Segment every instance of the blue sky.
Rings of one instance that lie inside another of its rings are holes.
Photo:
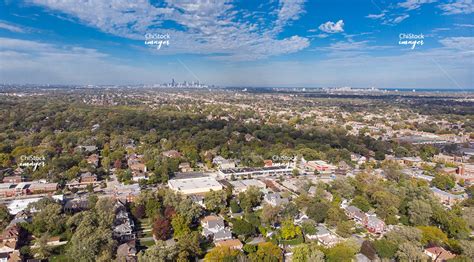
[[[344,86],[390,88],[437,88],[474,89],[474,4],[472,0],[403,0],[399,1],[377,0],[305,0],[233,1],[209,0],[205,1],[171,0],[164,1],[128,0],[117,1],[105,0],[0,0],[0,83],[73,84],[147,84],[168,82],[173,78],[179,81],[197,81],[224,86],[331,87]],[[169,44],[158,49],[145,44],[145,34],[169,34]],[[418,44],[413,50],[410,45],[400,45],[400,34],[423,35],[423,45]]]

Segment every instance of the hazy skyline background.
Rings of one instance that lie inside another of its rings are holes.
[[[0,78],[2,83],[63,84],[146,84],[169,82],[173,78],[177,81],[196,81],[223,86],[330,87],[339,86],[390,88],[437,88],[474,89],[474,35],[474,5],[472,0],[415,0],[393,1],[371,0],[347,1],[340,0],[326,1],[280,0],[260,1],[172,1],[42,0],[7,1],[0,2]],[[157,50],[144,44],[146,33],[170,34],[169,45]],[[401,33],[424,36],[424,44],[414,47],[398,44]]]

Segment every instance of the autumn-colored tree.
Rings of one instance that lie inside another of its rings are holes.
[[[254,262],[261,261],[283,261],[283,255],[281,249],[276,245],[270,242],[265,242],[258,244],[257,251],[249,255],[250,261]]]
[[[164,211],[164,215],[166,219],[170,220],[176,215],[176,211],[174,207],[170,206],[166,206],[165,210]]]
[[[204,259],[206,261],[212,262],[217,261],[235,261],[239,255],[243,254],[240,250],[234,249],[229,248],[231,247],[219,246],[221,247],[216,247],[211,250],[211,251],[207,253]]]
[[[166,240],[170,238],[171,234],[171,224],[169,220],[163,217],[159,217],[154,221],[152,229],[153,236],[157,239],[162,240]]]

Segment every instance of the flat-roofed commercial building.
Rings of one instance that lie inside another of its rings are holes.
[[[197,177],[193,178],[177,179],[172,179],[168,181],[169,188],[175,191],[180,192],[184,194],[200,194],[208,192],[212,190],[217,191],[223,189],[223,186],[215,179],[211,177]]]
[[[287,175],[291,175],[294,167],[288,166],[272,166],[270,167],[259,167],[255,168],[251,167],[239,168],[234,168],[219,170],[219,176],[225,178],[229,178],[233,175],[236,178],[240,177],[255,176],[270,176]]]

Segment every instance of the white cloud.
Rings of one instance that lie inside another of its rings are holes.
[[[454,24],[455,26],[460,27],[474,28],[474,24]]]
[[[311,35],[307,36],[312,38],[314,37],[317,38],[325,38],[329,37],[329,34],[321,33],[322,34]]]
[[[407,0],[404,2],[402,2],[397,5],[400,7],[402,7],[408,10],[413,10],[417,9],[423,5],[423,4],[427,4],[436,2],[438,0]]]
[[[437,7],[442,10],[444,15],[468,14],[474,13],[474,4],[472,0],[448,0],[447,3],[443,3],[438,5]],[[438,0],[407,0],[396,5],[399,7],[404,8],[409,11],[411,10],[415,10],[419,8],[423,5],[432,3],[439,2]]]
[[[450,3],[445,4],[441,4],[438,6],[442,11],[443,9],[445,15],[467,14],[470,14],[474,12],[474,4],[472,0],[453,0],[455,1],[450,1]]]
[[[285,26],[288,22],[294,20],[298,20],[300,17],[304,12],[304,6],[305,0],[280,0],[280,8],[278,11],[278,17],[276,23],[276,27],[281,27]]]
[[[399,16],[395,18],[392,20],[391,21],[392,23],[397,24],[403,21],[409,17],[409,15],[408,14],[404,14],[404,15]]]
[[[439,40],[441,41],[439,42],[444,46],[451,49],[455,49],[465,51],[474,52],[474,37],[450,37]]]
[[[344,24],[343,20],[340,20],[335,23],[330,21],[320,25],[318,28],[322,31],[328,33],[337,33],[344,32],[343,26],[344,28]]]
[[[3,21],[0,20],[0,29],[4,29],[13,32],[20,33],[24,33],[27,31],[24,28],[17,25],[16,25]]]
[[[385,15],[385,13],[383,12],[379,14],[370,14],[366,16],[366,18],[373,19],[379,19],[384,17]]]
[[[307,47],[309,43],[308,39],[295,35],[280,39],[278,34],[284,26],[299,18],[303,11],[304,0],[293,1],[285,0],[280,2],[276,11],[277,17],[273,23],[266,21],[251,22],[240,18],[239,14],[247,15],[247,11],[237,10],[234,5],[225,0],[199,1],[167,0],[159,8],[146,0],[128,0],[120,1],[98,0],[93,1],[85,0],[70,1],[54,0],[29,0],[35,4],[40,5],[55,11],[59,11],[89,26],[97,28],[104,32],[136,40],[142,40],[147,32],[164,33],[170,33],[170,47],[165,50],[160,50],[159,54],[182,53],[207,54],[212,58],[216,54],[222,54],[229,60],[245,57],[252,60],[277,55],[295,52]],[[180,26],[176,29],[163,28],[164,21],[172,21]],[[270,23],[274,27],[269,27]]]
[[[166,64],[162,66],[155,66],[153,70],[147,68],[130,66],[122,61],[113,58],[95,49],[84,48],[77,46],[65,46],[45,43],[27,40],[7,38],[0,38],[0,61],[8,61],[8,63],[0,63],[0,77],[4,82],[15,83],[34,83],[83,84],[116,84],[141,83],[153,81],[156,83],[161,79],[167,79],[171,73]]]

